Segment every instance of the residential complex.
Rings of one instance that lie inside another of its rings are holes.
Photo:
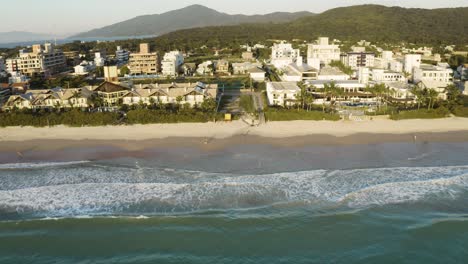
[[[11,59],[7,59],[7,69],[9,73],[18,72],[31,77],[36,76],[41,76],[46,77],[59,72],[65,70],[66,64],[66,59],[64,54],[62,50],[55,48],[51,43],[47,43],[43,46],[39,45],[40,44],[32,45],[32,51],[20,50],[18,57]]]
[[[183,54],[179,51],[172,51],[165,54],[162,63],[162,75],[165,76],[177,76],[179,73],[181,69],[179,68],[183,65],[184,61],[184,57]]]
[[[271,64],[275,66],[275,67],[279,69],[287,67],[290,64],[294,63],[298,60],[302,61],[302,57],[300,55],[300,50],[298,49],[294,49],[291,44],[283,42],[279,43],[275,43],[273,47],[272,46]]]
[[[348,52],[350,53],[342,54],[340,58],[343,64],[352,68],[352,69],[356,69],[360,67],[374,67],[374,65],[375,53],[369,52]]]
[[[130,53],[129,51],[124,49],[120,46],[117,46],[115,57],[116,60],[118,64],[124,64],[128,62],[130,57]]]
[[[312,66],[317,63],[314,61],[319,60],[320,64],[327,65],[331,62],[340,60],[340,49],[338,45],[329,44],[329,38],[325,37],[322,37],[317,40],[315,44],[309,44],[308,49],[307,56],[308,64]]]
[[[100,97],[105,107],[112,107],[120,104],[127,105],[137,105],[142,103],[147,105],[156,103],[161,104],[179,104],[183,105],[187,104],[192,107],[202,104],[208,98],[216,98],[218,88],[217,84],[189,83],[153,84],[134,86],[127,86],[117,83],[105,82],[98,86],[89,86],[78,88],[64,89],[60,87],[48,90],[32,90],[24,94],[14,95],[10,96],[3,107],[3,109],[10,110],[14,108],[21,109],[32,109],[32,110],[76,107],[77,108],[86,108],[91,106],[93,96]],[[10,93],[2,89],[0,95]]]
[[[157,52],[150,52],[150,48],[148,43],[140,43],[140,49],[139,53],[131,53],[130,55],[129,62],[128,66],[132,75],[141,75],[143,74],[154,75],[160,72],[159,56]]]

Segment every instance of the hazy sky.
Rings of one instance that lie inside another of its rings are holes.
[[[224,12],[232,14],[236,13],[249,14],[263,14],[278,11],[309,11],[318,13],[336,7],[371,3],[392,6],[427,8],[454,7],[468,7],[468,0],[337,0],[289,0],[285,1],[269,0],[150,0],[0,0],[0,6],[7,12],[3,12],[0,21],[0,32],[15,31],[26,31],[44,33],[54,33],[62,35],[81,32],[119,22],[137,16],[147,14],[156,14],[184,7],[193,4],[200,4]]]

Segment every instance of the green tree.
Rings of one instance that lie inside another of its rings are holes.
[[[121,67],[120,71],[120,75],[123,76],[128,75],[126,74],[130,74],[130,69],[126,66],[122,66],[124,67]]]

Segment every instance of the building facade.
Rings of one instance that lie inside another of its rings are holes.
[[[350,52],[341,57],[341,60],[343,64],[352,68],[352,69],[356,69],[362,67],[374,67],[374,64],[375,54],[370,52]]]
[[[159,56],[157,52],[150,52],[150,48],[148,43],[141,43],[140,46],[140,53],[131,53],[129,58],[129,62],[128,66],[132,75],[140,75],[145,74],[154,75],[160,72]]]
[[[20,73],[31,77],[34,76],[49,76],[53,74],[58,73],[66,68],[66,59],[64,54],[61,49],[56,49],[52,44],[47,43],[43,46],[37,44],[32,46],[32,51],[21,50],[17,58],[7,60],[7,68],[10,73],[15,72],[20,72]]]
[[[180,71],[180,67],[184,64],[184,57],[181,51],[172,51],[165,54],[162,63],[162,75],[165,76],[176,76],[178,75]]]
[[[294,49],[290,43],[280,42],[282,43],[275,43],[272,48],[271,63],[271,64],[275,66],[276,68],[281,69],[288,66],[288,65],[292,63],[296,63],[297,60],[300,56],[300,50],[298,49]]]
[[[315,59],[319,59],[321,64],[328,65],[331,61],[340,61],[340,49],[338,45],[329,44],[329,39],[326,37],[320,37],[315,44],[308,44],[308,51],[307,56],[308,64],[311,65],[312,63],[311,61]]]

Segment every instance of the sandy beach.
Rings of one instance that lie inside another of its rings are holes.
[[[321,145],[357,145],[402,142],[468,142],[468,119],[460,118],[449,118],[433,120],[417,120],[395,121],[380,119],[359,122],[347,121],[330,122],[326,121],[307,121],[273,122],[257,127],[251,127],[240,121],[229,123],[163,124],[109,127],[93,127],[73,128],[61,126],[48,128],[18,127],[0,128],[0,160],[7,160],[11,161],[34,154],[38,158],[51,159],[62,158],[62,153],[68,152],[66,159],[81,158],[110,158],[122,156],[142,156],[146,155],[143,150],[155,148],[192,148],[208,151],[220,150],[231,146],[244,145],[267,145],[285,147],[295,147]]]
[[[243,136],[247,135],[270,138],[284,138],[321,135],[327,135],[335,137],[344,137],[359,134],[393,134],[397,135],[419,133],[468,132],[468,118],[454,118],[426,120],[412,120],[396,121],[381,119],[357,122],[353,121],[340,121],[336,122],[326,121],[306,121],[272,122],[256,127],[251,127],[240,121],[229,123],[199,123],[163,124],[124,126],[88,127],[76,128],[61,126],[47,128],[17,127],[0,128],[0,141],[12,142],[38,140],[142,140],[174,138],[190,138],[223,139],[238,136]]]

